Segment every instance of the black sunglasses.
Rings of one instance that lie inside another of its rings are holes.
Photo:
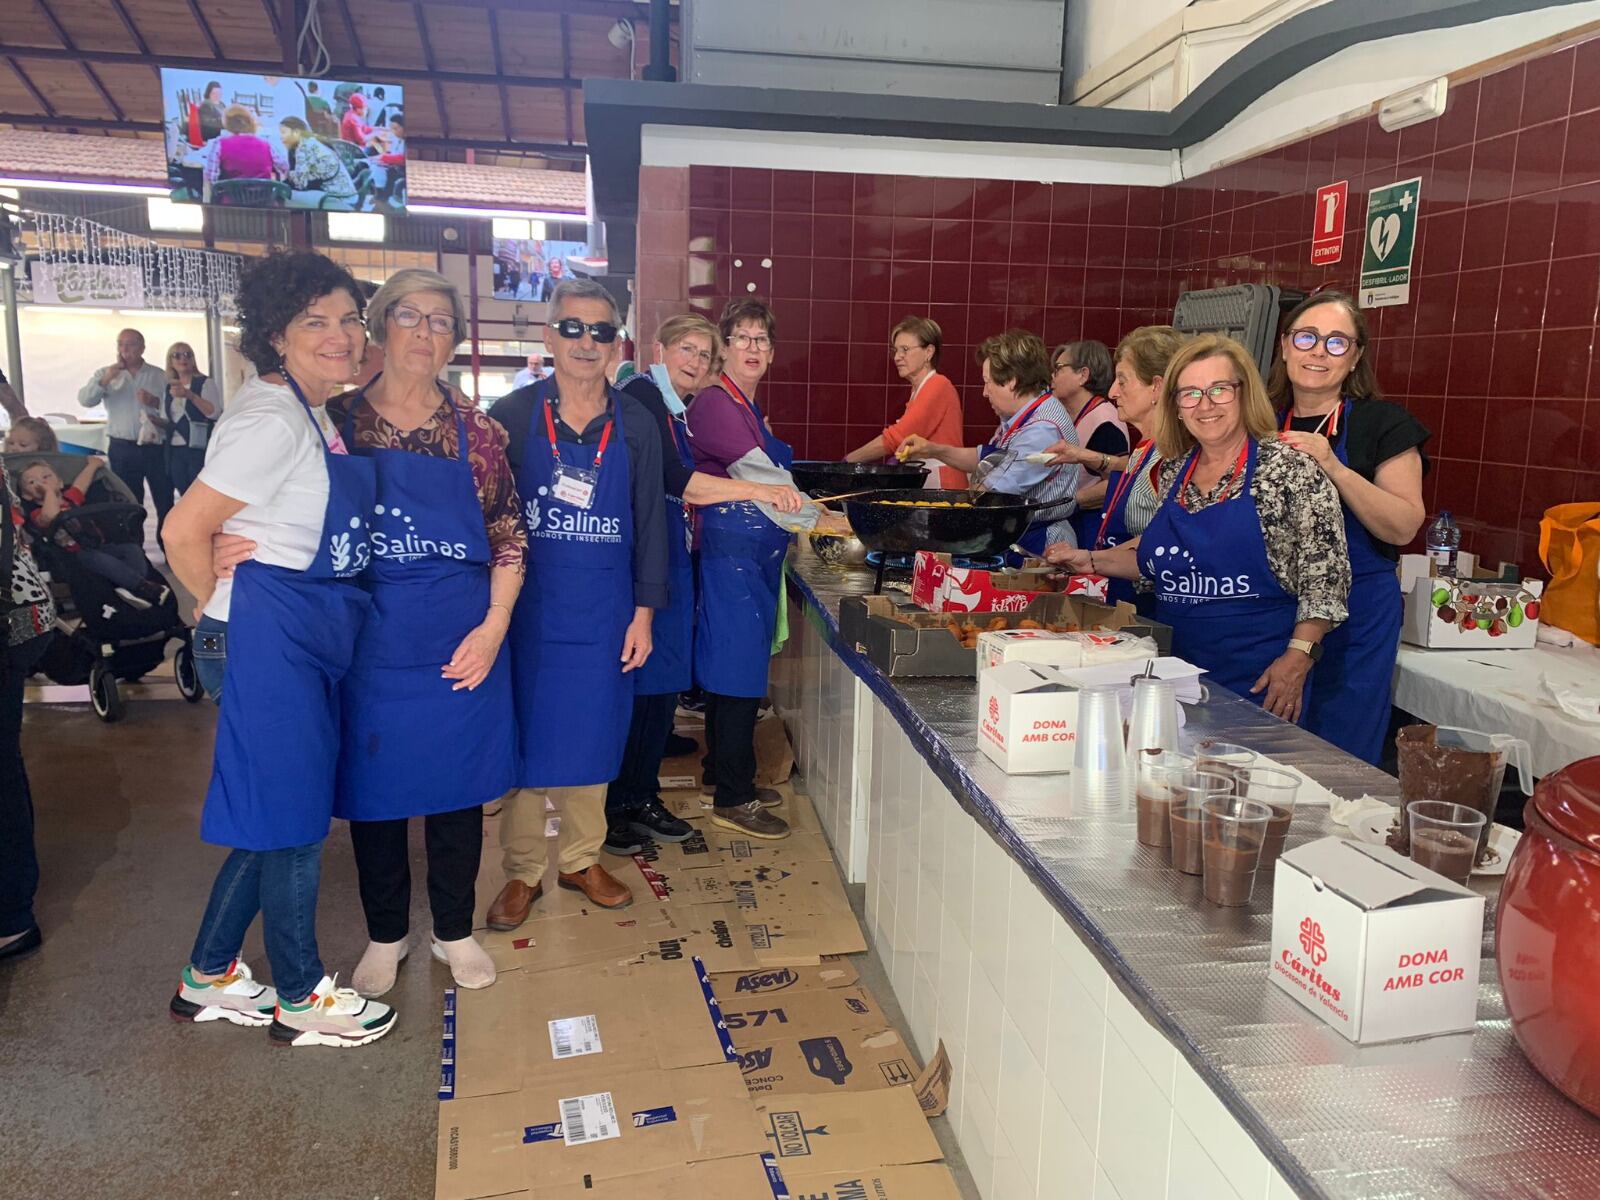
[[[555,323],[554,328],[563,339],[578,340],[586,332],[590,334],[595,342],[601,344],[610,344],[616,340],[622,329],[617,325],[609,322],[586,323],[576,318],[565,318]]]

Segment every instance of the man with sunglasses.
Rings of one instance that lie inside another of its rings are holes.
[[[637,401],[607,385],[606,374],[621,332],[616,304],[606,289],[589,280],[567,280],[553,293],[545,342],[554,360],[554,374],[499,400],[489,412],[508,432],[508,452],[526,513],[529,538],[527,579],[513,615],[509,639],[519,740],[519,788],[506,797],[500,829],[507,882],[489,909],[488,926],[499,931],[517,928],[542,894],[547,864],[544,793],[561,811],[557,884],[606,909],[631,904],[631,892],[598,861],[606,831],[605,792],[619,768],[631,719],[635,672],[651,654],[653,611],[668,603],[668,559],[660,443],[653,418]]]

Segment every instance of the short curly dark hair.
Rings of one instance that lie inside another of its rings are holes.
[[[272,340],[285,334],[288,324],[310,304],[342,288],[354,299],[358,312],[365,313],[365,295],[355,278],[345,269],[322,254],[309,251],[279,251],[253,261],[244,268],[236,298],[240,329],[240,350],[262,375],[280,369],[282,359]]]

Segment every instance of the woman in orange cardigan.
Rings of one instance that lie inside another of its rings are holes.
[[[960,402],[953,384],[936,370],[942,343],[942,332],[937,322],[925,317],[907,317],[892,329],[891,346],[896,372],[913,387],[905,412],[874,439],[846,455],[846,462],[870,462],[892,457],[908,435],[916,434],[931,442],[947,445],[961,445],[963,429]],[[936,464],[926,484],[931,488],[966,488],[966,474],[954,468]]]

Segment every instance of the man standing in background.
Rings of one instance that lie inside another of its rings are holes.
[[[158,535],[175,498],[166,464],[164,439],[150,434],[156,427],[146,418],[158,416],[167,381],[162,370],[144,360],[145,339],[138,329],[123,329],[117,336],[117,357],[114,363],[95,372],[77,395],[80,405],[88,409],[104,405],[107,421],[109,466],[142,504],[148,482],[158,521]],[[141,440],[141,426],[148,431]]]

